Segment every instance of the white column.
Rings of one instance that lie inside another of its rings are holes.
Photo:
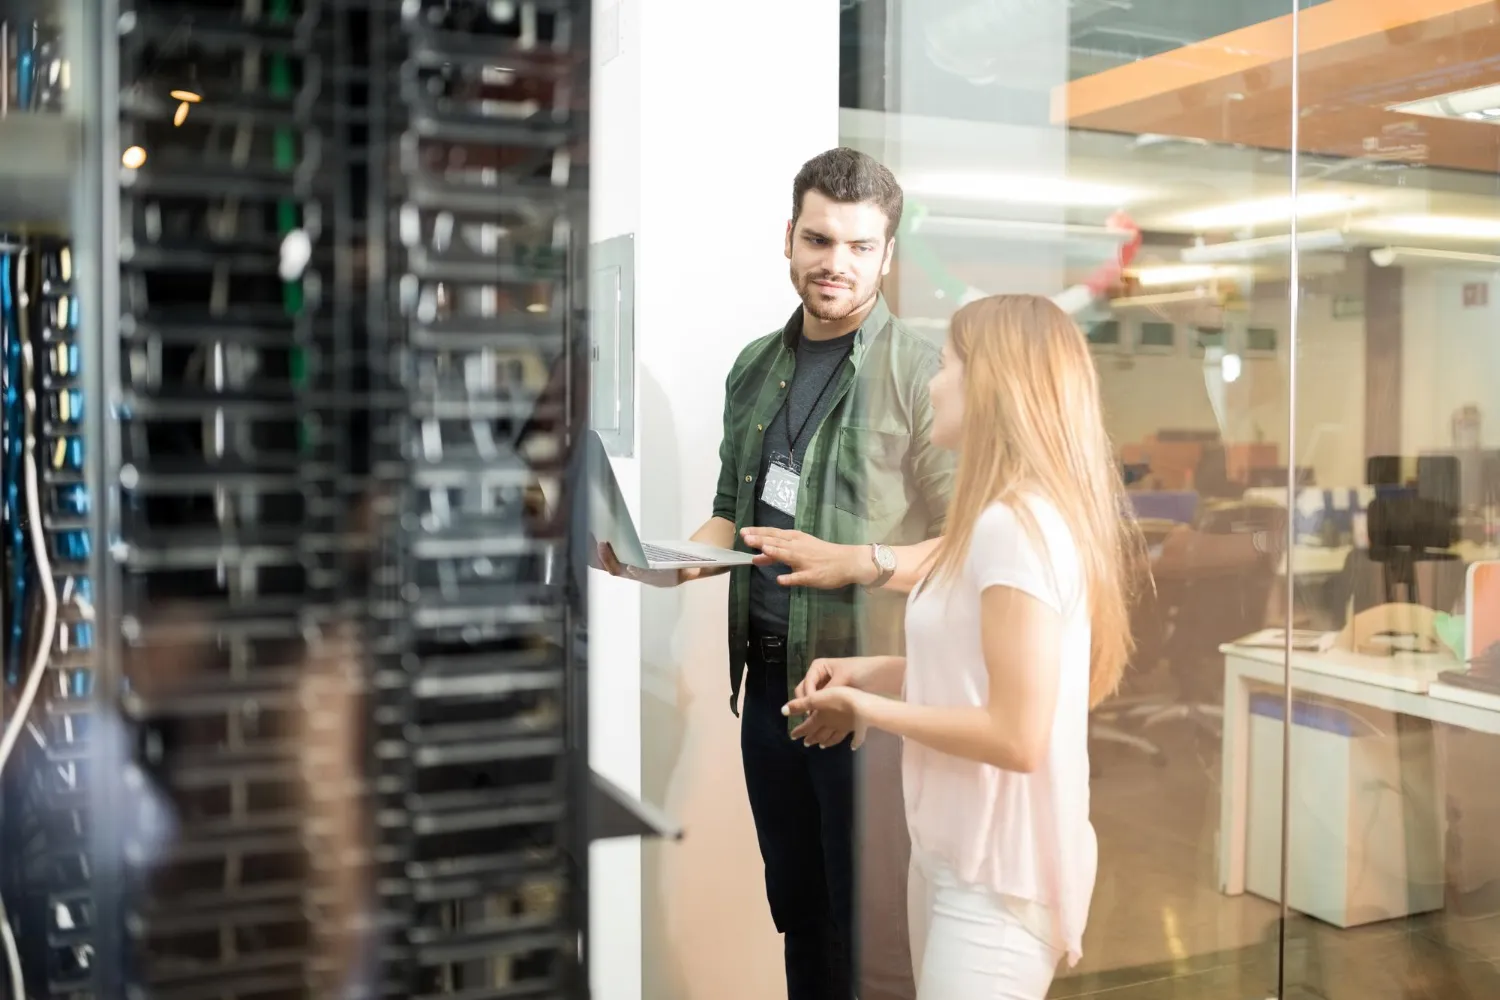
[[[639,230],[641,149],[639,130],[641,64],[637,44],[623,18],[635,5],[595,2],[593,12],[593,58],[590,103],[590,242],[596,243]],[[640,697],[639,626],[640,588],[597,572],[589,572],[589,743],[591,767],[631,794],[641,794],[640,714],[635,709]],[[598,843],[590,851],[590,919],[589,938],[592,990],[595,1000],[640,1000],[641,968],[640,930],[641,846],[637,838]],[[615,459],[615,473],[628,500],[633,504],[639,499],[639,462],[634,459]]]
[[[838,0],[766,0],[750,6],[716,0],[595,0],[591,240],[632,232],[636,235],[636,455],[615,465],[644,537],[684,538],[710,516],[717,479],[724,378],[741,348],[780,325],[796,306],[782,249],[794,175],[804,160],[838,143]],[[602,845],[592,855],[593,986],[598,1000],[766,999],[784,995],[780,944],[770,921],[739,757],[737,720],[729,713],[725,583],[719,579],[668,593],[633,589],[591,575],[591,757],[596,768],[668,810],[688,831],[682,843]]]

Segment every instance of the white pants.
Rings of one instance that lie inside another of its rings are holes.
[[[927,874],[914,858],[910,869],[908,903],[909,928],[918,1000],[1045,1000],[1062,953],[1030,932],[1000,898],[986,889],[964,885],[950,872],[938,867]]]

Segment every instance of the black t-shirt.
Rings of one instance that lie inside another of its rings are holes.
[[[790,530],[795,527],[795,519],[762,500],[767,472],[773,462],[800,474],[809,442],[832,407],[837,394],[839,374],[853,347],[856,331],[831,340],[815,341],[800,337],[796,352],[796,364],[784,404],[764,430],[756,493],[755,526]],[[753,631],[782,636],[787,634],[791,591],[777,583],[777,578],[790,570],[784,565],[754,567],[750,589],[750,620]]]

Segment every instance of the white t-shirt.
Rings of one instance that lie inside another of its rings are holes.
[[[1050,743],[1045,759],[1033,773],[1018,773],[940,753],[908,739],[903,756],[904,791],[914,856],[948,867],[962,882],[994,890],[1033,932],[1077,962],[1097,868],[1097,843],[1089,818],[1088,718],[1091,627],[1081,563],[1070,531],[1053,505],[1031,496],[1025,501],[1045,544],[1036,545],[1010,505],[995,503],[984,511],[977,522],[962,574],[914,592],[907,606],[907,662],[904,696],[909,703],[939,706],[987,706],[990,684],[981,642],[981,594],[990,587],[1008,586],[1038,599],[1063,616],[1064,635],[1058,664],[1059,688]]]

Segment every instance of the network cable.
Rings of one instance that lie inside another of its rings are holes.
[[[37,563],[43,614],[41,632],[36,638],[35,651],[22,690],[0,739],[0,776],[23,731],[45,677],[47,663],[56,630],[58,602],[44,533],[38,471],[35,455],[36,396],[30,385],[34,374],[31,346],[23,342],[21,348],[23,374],[28,385],[23,395],[24,416],[22,464],[24,468],[25,496],[32,549]],[[23,1000],[26,996],[23,973],[18,950],[3,902],[0,897],[0,940],[3,944],[9,969],[12,996]]]
[[[23,653],[28,565],[21,497],[22,457],[24,450],[24,421],[22,393],[22,348],[24,337],[18,309],[18,297],[24,281],[25,246],[0,244],[0,330],[4,334],[5,374],[2,408],[5,423],[4,500],[6,520],[10,528],[9,542],[11,555],[11,589],[8,606],[12,613],[5,667],[6,682],[17,683]]]
[[[29,110],[32,105],[32,92],[35,81],[35,52],[38,30],[37,26],[34,22],[29,28],[23,26],[18,35],[18,45],[16,83],[17,105],[24,110]]]
[[[43,613],[41,631],[36,640],[34,653],[23,688],[11,717],[0,739],[0,774],[2,774],[15,745],[21,734],[44,679],[47,662],[56,635],[58,600],[45,536],[40,495],[39,472],[35,456],[36,396],[29,387],[25,393],[25,438],[26,448],[23,458],[26,500],[32,550],[36,559]],[[31,347],[26,343],[23,348],[27,373],[31,374]]]

